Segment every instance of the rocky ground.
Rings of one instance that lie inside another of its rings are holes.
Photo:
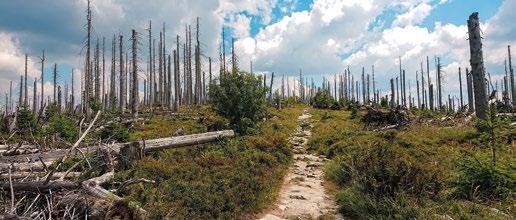
[[[324,184],[324,177],[323,168],[327,158],[306,152],[306,145],[311,134],[312,125],[310,121],[311,116],[306,109],[302,115],[298,117],[300,124],[297,128],[295,133],[289,138],[289,142],[294,146],[294,162],[285,179],[279,195],[279,199],[271,211],[260,219],[266,220],[283,219],[318,219],[316,218],[343,219],[337,212],[337,206],[333,197],[325,191]]]

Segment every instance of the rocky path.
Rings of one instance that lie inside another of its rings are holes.
[[[323,217],[326,219],[343,219],[337,212],[337,207],[333,196],[326,193],[323,184],[324,178],[323,169],[326,158],[306,152],[306,145],[311,134],[312,125],[310,121],[311,116],[306,109],[299,118],[300,125],[297,128],[295,133],[289,138],[289,142],[294,146],[294,163],[285,179],[279,195],[279,199],[271,211],[261,218],[263,220],[272,220],[289,218],[290,219],[315,219]]]

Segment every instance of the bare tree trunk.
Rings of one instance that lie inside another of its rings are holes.
[[[37,104],[36,94],[37,90],[37,77],[34,81],[33,90],[33,96],[32,111],[34,115],[36,114]]]
[[[99,39],[97,37],[95,52],[94,58],[95,70],[95,82],[94,80],[95,86],[95,92],[95,99],[98,103],[100,101],[100,97],[101,93],[100,88],[101,88],[100,83],[100,70],[99,66],[100,58]]]
[[[406,91],[406,83],[405,74],[405,70],[403,70],[402,73],[402,82],[401,80],[403,95],[403,101],[404,107],[407,107]]]
[[[71,79],[71,94],[70,101],[71,111],[73,111],[75,107],[75,99],[74,82],[74,69],[72,69],[71,76],[72,74]],[[42,109],[44,105],[42,105],[41,107]],[[42,102],[43,104],[43,101]]]
[[[430,98],[430,94],[434,95],[433,91],[431,91],[433,88],[430,76],[429,63],[429,58],[427,55],[427,76],[428,92],[428,96],[429,96],[427,100],[427,105],[429,106],[430,110],[434,110],[434,105],[433,98],[434,97]],[[429,100],[431,99],[432,101]]]
[[[510,45],[508,45],[508,58],[509,62],[510,80],[511,89],[512,99],[512,103],[513,107],[516,106],[516,87],[514,77],[514,70],[512,66],[512,60],[510,48]]]
[[[441,68],[440,59],[438,56],[437,61],[437,80],[438,98],[438,110],[440,110],[441,109],[443,104],[442,103],[442,95],[441,72]]]
[[[113,35],[112,44],[112,56],[111,67],[110,86],[110,99],[109,97],[110,103],[110,109],[112,110],[116,109],[116,83],[115,85],[116,79],[116,37],[117,36]]]
[[[21,74],[20,79],[20,88],[19,95],[20,93],[19,97],[18,108],[21,108],[23,104],[23,86],[24,78]]]
[[[416,80],[417,94],[418,108],[421,109],[422,105],[420,97],[420,92],[418,76],[418,72],[416,70]]]
[[[154,85],[153,78],[153,64],[152,45],[152,21],[149,21],[148,35],[149,41],[149,77],[148,81],[149,87],[148,85],[149,91],[149,100],[148,100],[151,111],[152,111],[153,105],[153,97],[154,99],[153,92],[153,83]]]
[[[272,88],[274,80],[274,72],[272,72],[270,83],[269,90],[270,90],[269,95],[269,102],[273,103],[272,102]]]
[[[478,14],[476,11],[475,13],[471,14],[468,21],[468,28],[471,58],[470,61],[472,69],[473,83],[474,87],[475,105],[476,116],[482,119],[487,119],[487,100],[484,81],[485,81],[485,72],[483,58],[482,45],[480,31],[480,26]]]
[[[459,79],[460,95],[460,105],[459,110],[461,110],[464,104],[463,101],[463,94],[462,87],[463,89],[462,82],[462,78],[461,69],[459,66]]]
[[[102,109],[105,110],[107,106],[107,100],[103,97],[105,97],[106,90],[105,92],[105,37],[103,37],[102,40],[102,92],[100,93],[101,97],[101,101]]]
[[[44,98],[44,67],[45,57],[45,53],[43,49],[42,53],[41,62],[41,74],[40,78],[41,82],[41,102],[40,106],[42,107],[43,106]]]
[[[468,69],[466,67],[466,77],[467,83],[468,101],[468,112],[473,112],[474,110],[474,100],[473,87],[473,83],[472,76]]]
[[[133,28],[132,33],[132,82],[131,95],[131,109],[132,117],[136,119],[138,116],[138,105],[139,101],[138,92],[138,78],[137,71],[138,73],[137,52],[137,34],[135,30]]]
[[[391,78],[390,81],[391,88],[391,92],[390,105],[391,109],[394,109],[395,105],[395,96],[394,83],[394,79]]]
[[[27,83],[28,77],[27,79],[28,71],[27,65],[28,61],[28,56],[29,55],[25,54],[25,69],[24,86],[24,97],[23,102],[26,107],[28,107],[28,90]]]
[[[123,37],[121,34],[119,37],[119,48],[120,58],[119,62],[120,70],[120,83],[119,106],[119,110],[122,114],[124,112],[126,104],[126,82],[125,75],[126,77],[124,63],[123,41]]]
[[[58,100],[56,98],[57,92],[57,64],[54,64],[53,77],[53,101],[54,103]]]

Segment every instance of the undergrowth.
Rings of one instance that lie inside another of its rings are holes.
[[[297,125],[297,120],[291,120],[301,114],[302,110],[300,106],[279,110],[271,109],[267,120],[259,123],[257,127],[258,133],[254,135],[241,136],[195,147],[162,151],[147,156],[136,164],[132,170],[116,173],[115,182],[122,182],[131,178],[143,178],[155,180],[157,184],[136,184],[129,187],[125,190],[124,197],[133,204],[139,204],[148,211],[152,219],[240,219],[249,218],[249,213],[255,213],[267,207],[274,201],[292,157],[292,154],[286,139]],[[157,120],[143,126],[141,131],[131,134],[131,138],[137,139],[144,136],[148,138],[153,137],[160,132],[171,132],[181,127],[188,133],[205,132],[212,123],[219,123],[218,119],[205,123],[198,124],[199,117],[188,117],[182,120],[166,119]],[[209,117],[216,117],[209,109],[205,109],[199,113]],[[163,127],[169,123],[168,128]]]
[[[476,129],[472,126],[458,128],[447,128],[434,125],[412,125],[402,130],[372,131],[366,130],[359,120],[347,111],[314,110],[311,111],[317,122],[312,130],[313,135],[308,144],[309,149],[332,159],[325,167],[325,177],[337,185],[336,197],[342,214],[353,219],[441,219],[450,217],[454,219],[509,219],[515,216],[515,202],[516,161],[513,157],[514,132],[509,125],[511,120],[502,120],[496,130],[497,138],[500,144],[497,149],[497,161],[496,165],[491,162],[491,148],[485,145],[485,141]]]

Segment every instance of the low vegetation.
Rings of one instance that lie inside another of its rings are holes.
[[[327,179],[337,185],[335,193],[342,213],[346,216],[358,219],[439,219],[443,218],[464,219],[508,219],[516,215],[514,204],[516,183],[516,161],[512,154],[515,132],[509,125],[511,119],[500,119],[494,131],[500,143],[496,149],[497,154],[496,165],[492,161],[492,149],[487,144],[483,134],[470,124],[460,128],[445,127],[433,124],[421,124],[415,123],[404,129],[375,132],[367,129],[358,116],[353,120],[349,111],[313,110],[314,118],[318,121],[313,129],[314,133],[309,143],[310,149],[332,158],[325,171]]]
[[[258,123],[256,127],[256,134],[243,136],[214,143],[186,149],[168,150],[150,155],[139,161],[133,169],[118,173],[114,182],[121,182],[133,178],[143,178],[155,180],[157,184],[136,184],[127,188],[124,193],[124,197],[132,204],[139,204],[150,213],[152,219],[161,219],[165,218],[174,219],[180,218],[189,219],[233,219],[244,218],[249,214],[265,208],[274,200],[290,161],[292,154],[285,138],[293,131],[297,123],[293,118],[301,114],[302,108],[297,106],[280,110],[270,109],[269,119]],[[183,119],[174,119],[165,117],[159,120],[163,122],[152,121],[142,127],[142,131],[130,134],[132,138],[149,137],[168,129],[165,133],[181,127],[188,133],[193,133],[207,130],[210,124],[198,123],[198,115]],[[210,109],[204,109],[200,114],[214,116]],[[163,128],[170,123],[172,128]]]

